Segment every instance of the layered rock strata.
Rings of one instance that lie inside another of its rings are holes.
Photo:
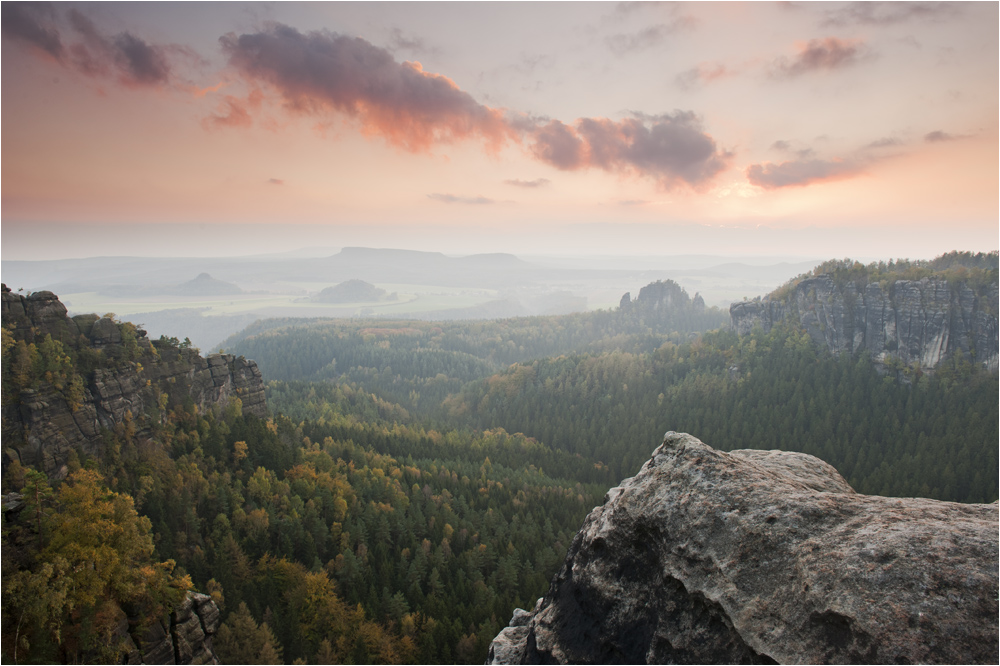
[[[803,326],[812,338],[835,354],[845,353],[852,354],[865,350],[877,361],[884,362],[891,358],[929,370],[956,353],[966,355],[995,374],[998,370],[998,287],[995,283],[987,287],[984,294],[978,295],[966,284],[949,285],[946,281],[927,278],[918,281],[898,280],[884,289],[880,283],[873,282],[860,289],[851,283],[841,289],[828,274],[802,280],[785,299],[769,298],[733,303],[730,309],[732,326],[740,335],[747,335],[756,325],[768,331],[779,322],[791,320]]]
[[[141,329],[136,332],[139,355],[135,362],[108,362],[85,377],[82,400],[72,405],[64,393],[45,380],[19,390],[17,395],[4,397],[4,443],[6,459],[34,466],[57,478],[71,451],[78,448],[93,456],[102,453],[102,430],[111,430],[130,421],[141,434],[151,424],[148,417],[161,405],[168,408],[190,401],[202,411],[227,405],[233,397],[241,400],[243,413],[266,417],[263,379],[255,362],[229,354],[213,354],[203,358],[197,350],[149,341]],[[38,344],[48,335],[74,350],[90,347],[110,359],[122,357],[125,342],[119,324],[110,318],[90,314],[69,318],[65,307],[52,292],[39,292],[25,296],[12,293],[4,284],[2,294],[2,320],[15,339]]]
[[[607,492],[604,504],[592,511],[572,543],[563,566],[530,614],[519,611],[490,647],[490,663],[998,663],[998,507],[858,495],[831,466],[809,455],[776,451],[716,451],[689,435],[669,432],[639,474]]]

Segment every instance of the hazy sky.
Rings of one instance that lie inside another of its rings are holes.
[[[461,252],[711,253],[828,256],[929,257],[951,249],[992,250],[998,247],[998,3],[86,3],[2,3],[2,210],[4,259],[120,254],[228,254],[354,244]]]

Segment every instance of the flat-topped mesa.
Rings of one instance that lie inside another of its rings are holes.
[[[203,410],[223,407],[238,398],[244,414],[266,417],[263,379],[255,362],[229,354],[212,354],[203,358],[196,349],[146,339],[146,331],[96,315],[67,316],[67,309],[52,292],[39,292],[25,296],[15,294],[2,285],[2,322],[13,343],[35,344],[38,356],[59,355],[59,347],[45,341],[50,335],[62,348],[87,357],[92,370],[67,369],[65,362],[56,363],[65,376],[53,377],[24,369],[5,391],[3,406],[3,435],[5,460],[38,467],[50,475],[61,476],[70,452],[78,448],[91,455],[103,452],[102,429],[111,430],[131,419],[141,435],[154,411],[191,402]],[[18,347],[12,346],[10,353],[18,354]],[[43,359],[47,365],[59,360]],[[27,348],[22,353],[30,359]]]
[[[757,325],[766,332],[782,321],[790,320],[802,326],[815,341],[835,354],[868,352],[877,363],[895,358],[903,363],[930,370],[949,357],[959,354],[969,357],[993,373],[998,373],[1000,338],[998,326],[998,286],[994,281],[978,294],[965,283],[950,284],[945,279],[896,280],[885,288],[877,281],[860,288],[851,282],[839,287],[831,275],[823,274],[801,280],[790,292],[780,297],[771,296],[756,300],[733,303],[730,308],[732,327],[739,335],[746,335]]]
[[[805,454],[777,451],[716,451],[690,435],[670,432],[638,474],[607,493],[604,503],[592,511],[572,543],[563,566],[529,615],[520,610],[490,646],[490,663],[998,663],[998,506],[858,495],[830,465]]]

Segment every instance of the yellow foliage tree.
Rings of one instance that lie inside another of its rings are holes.
[[[30,567],[9,574],[5,563],[3,591],[4,652],[15,661],[55,658],[65,663],[89,659],[118,661],[126,638],[119,630],[128,608],[141,621],[154,619],[177,605],[191,585],[189,577],[177,578],[172,575],[173,561],[158,563],[152,561],[153,546],[148,519],[137,514],[131,496],[108,491],[97,472],[80,468],[67,479],[45,505],[32,506],[32,498],[51,495],[44,481],[33,477],[34,491],[28,495],[28,521],[36,531],[39,548]]]

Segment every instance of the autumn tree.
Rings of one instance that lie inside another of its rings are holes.
[[[118,660],[127,638],[121,631],[122,621],[132,617],[147,619],[161,615],[179,602],[191,584],[189,579],[173,577],[173,561],[154,563],[149,520],[137,514],[130,496],[109,491],[96,471],[79,469],[68,478],[53,496],[39,474],[29,475],[19,544],[4,544],[23,546],[25,567],[11,572],[4,562],[3,605],[4,655],[14,661],[34,660],[71,662],[83,659]]]

